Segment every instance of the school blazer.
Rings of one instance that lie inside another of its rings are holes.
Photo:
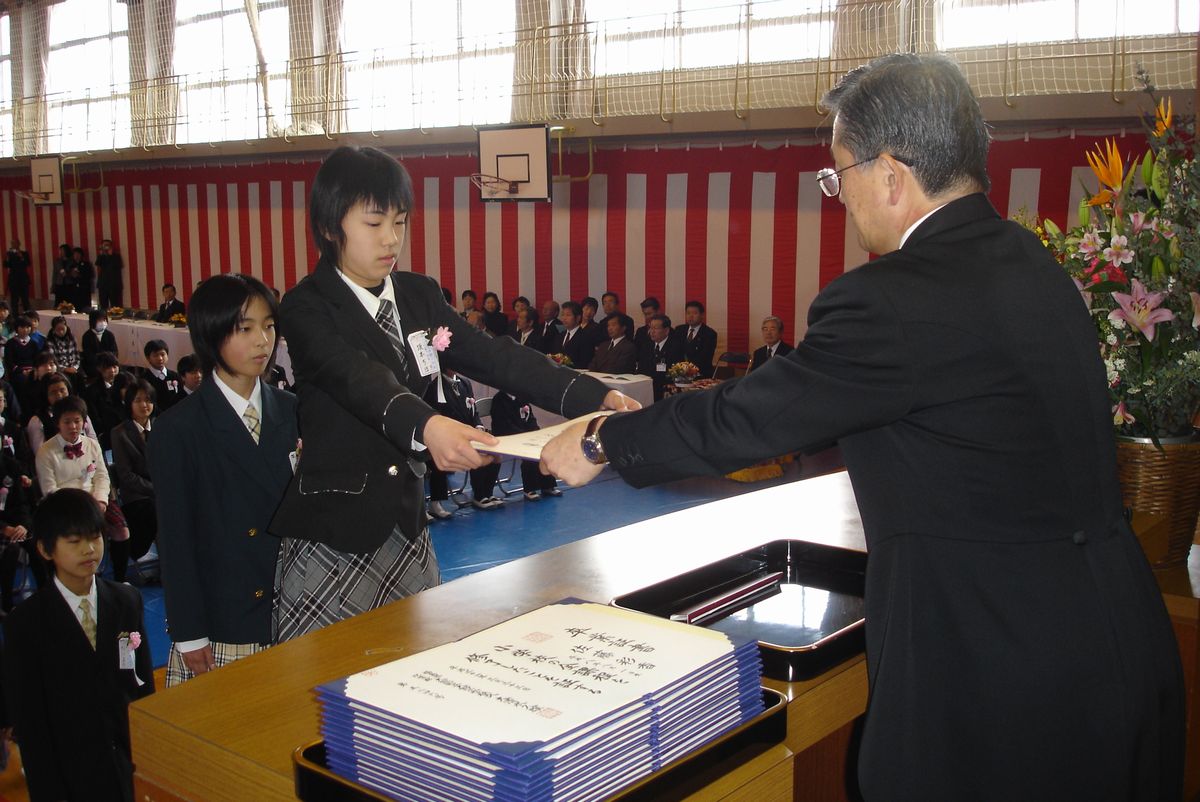
[[[97,647],[93,650],[73,612],[52,581],[11,612],[5,623],[4,686],[8,709],[22,747],[21,755],[31,800],[98,801],[130,799],[132,778],[127,709],[129,703],[155,691],[149,642],[144,633],[142,598],[135,588],[97,578]],[[119,669],[118,634],[140,631],[143,639],[135,654],[136,675],[144,684],[139,686],[132,670]]]
[[[147,440],[143,438],[138,426],[134,421],[130,420],[122,423],[112,430],[111,437],[114,464],[112,472],[119,490],[122,504],[128,504],[143,500],[154,500],[155,496],[153,484],[148,478],[149,474],[146,453]]]
[[[289,454],[296,449],[298,437],[295,396],[262,383],[261,438],[256,446],[244,424],[210,377],[195,392],[157,418],[146,446],[150,472],[156,496],[159,551],[169,633],[176,642],[206,637],[224,643],[269,643],[271,639],[271,602],[279,540],[267,535],[268,526],[292,475]]]
[[[427,452],[412,448],[412,438],[420,436],[428,419],[435,413],[422,398],[432,378],[420,377],[411,346],[403,369],[390,341],[329,262],[320,261],[314,271],[283,297],[280,319],[298,386],[300,427],[304,445],[299,467],[271,524],[271,532],[281,536],[319,541],[344,552],[365,553],[378,549],[397,525],[408,538],[416,538],[424,527],[423,484]],[[608,389],[596,380],[554,365],[535,349],[522,347],[507,337],[489,337],[470,326],[444,299],[435,280],[419,274],[395,271],[391,277],[405,339],[415,331],[447,327],[452,333],[450,347],[439,354],[440,364],[496,388],[516,388],[536,404],[571,418],[599,408]]]

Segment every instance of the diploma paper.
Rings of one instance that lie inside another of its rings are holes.
[[[544,446],[556,436],[574,424],[589,421],[596,417],[612,414],[611,410],[595,412],[552,426],[529,432],[498,437],[499,443],[495,445],[489,445],[476,441],[471,442],[472,447],[481,452],[505,456],[510,456],[530,461],[538,461]]]

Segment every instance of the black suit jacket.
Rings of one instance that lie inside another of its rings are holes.
[[[402,368],[391,342],[330,264],[323,262],[284,297],[281,315],[298,390],[304,447],[300,467],[270,528],[277,535],[321,541],[341,551],[360,553],[376,550],[398,524],[407,537],[416,538],[424,527],[423,476],[428,453],[411,446],[434,411],[421,399],[431,379],[418,375],[410,347],[406,368]],[[449,348],[439,354],[441,365],[500,389],[516,387],[536,404],[571,418],[599,408],[608,389],[596,380],[556,366],[535,350],[521,347],[506,337],[489,337],[469,326],[444,300],[436,281],[420,274],[396,272],[391,277],[404,334],[446,326],[453,332]],[[287,321],[302,321],[303,325],[289,326]]]
[[[112,474],[119,489],[122,505],[144,500],[154,500],[155,496],[153,484],[150,476],[146,453],[146,441],[143,437],[137,424],[131,420],[118,424],[110,433],[114,463]]]
[[[272,592],[279,539],[267,535],[268,526],[292,475],[289,454],[296,449],[298,437],[295,395],[263,384],[260,441],[256,446],[244,424],[210,376],[196,392],[156,419],[147,446],[150,473],[155,491],[158,520],[158,542],[169,631],[174,641],[187,641],[205,637],[224,643],[270,643]]]
[[[88,376],[95,376],[97,371],[96,364],[96,355],[102,351],[107,351],[119,357],[119,350],[114,336],[111,331],[105,330],[102,335],[98,337],[93,329],[89,329],[81,336],[81,368]]]
[[[169,302],[160,304],[154,318],[157,322],[164,323],[169,322],[171,317],[177,314],[186,314],[185,305],[177,297]]]
[[[161,379],[147,367],[143,367],[140,372],[140,377],[150,383],[156,392],[155,414],[159,415],[169,409],[175,404],[187,397],[181,376],[175,371],[167,367],[165,379]]]
[[[558,341],[556,349],[550,353],[561,352],[571,359],[572,367],[583,370],[588,368],[595,351],[595,342],[589,333],[577,328],[570,341],[566,341],[566,331],[562,334]]]
[[[544,354],[542,336],[538,326],[535,326],[531,331],[524,344],[527,347],[532,348]],[[509,336],[520,345],[520,333],[515,331]]]
[[[588,369],[594,372],[600,372],[620,374],[634,373],[636,366],[637,355],[635,347],[628,337],[624,337],[614,347],[611,340],[604,340],[595,348],[595,352]]]
[[[674,336],[670,334],[662,344],[661,352],[656,351],[655,343],[647,338],[639,347],[637,362],[637,372],[652,378],[654,397],[656,401],[661,400],[664,394],[664,388],[670,381],[667,376],[666,369],[683,359],[683,350],[682,343]]]
[[[624,478],[639,485],[700,473],[721,474],[766,457],[838,441],[853,483],[870,554],[866,582],[867,662],[871,699],[860,750],[860,779],[866,799],[1034,798],[1043,799],[1178,799],[1182,764],[1183,708],[1178,655],[1159,589],[1124,518],[1116,473],[1112,415],[1094,325],[1072,281],[1033,234],[998,215],[981,193],[953,201],[921,223],[902,247],[836,279],[814,301],[801,347],[748,376],[608,420],[600,431],[606,452]]]
[[[767,346],[764,345],[753,352],[751,363],[748,372],[751,372],[763,366],[770,358]],[[774,357],[781,357],[785,356],[793,350],[792,346],[786,342],[780,341],[777,345]]]
[[[701,377],[707,378],[712,376],[714,368],[714,358],[717,342],[717,334],[715,330],[705,324],[701,325],[692,341],[688,342],[687,338],[689,329],[688,324],[681,324],[674,329],[675,335],[684,346],[684,358],[699,367]]]
[[[556,353],[560,342],[563,330],[563,324],[557,319],[544,321],[535,325],[535,329],[540,336],[539,347],[542,352],[547,354]]]
[[[143,622],[142,598],[135,588],[97,578],[97,644],[94,651],[74,614],[52,580],[12,611],[5,623],[4,690],[21,749],[21,756],[31,800],[132,800],[132,779],[127,704],[155,691],[150,649]],[[140,632],[141,644],[135,652],[135,671],[119,669],[118,634]]]

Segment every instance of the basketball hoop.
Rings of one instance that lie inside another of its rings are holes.
[[[471,181],[479,190],[494,193],[506,193],[510,195],[516,195],[518,192],[518,182],[508,180],[492,175],[480,173],[474,173],[469,176]]]

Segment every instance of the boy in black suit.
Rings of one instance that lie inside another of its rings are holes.
[[[156,339],[147,342],[144,347],[144,353],[148,366],[143,372],[143,376],[155,390],[157,397],[157,409],[159,414],[171,408],[174,404],[187,396],[180,375],[168,367],[169,352],[165,341]]]
[[[155,691],[149,644],[144,630],[142,598],[135,589],[94,576],[104,554],[103,515],[90,495],[79,489],[64,489],[47,496],[33,518],[39,554],[54,563],[55,579],[12,612],[5,624],[4,689],[20,747],[31,800],[132,800],[132,768],[127,709],[130,702]]]
[[[30,373],[33,369],[35,357],[41,352],[42,348],[32,337],[33,324],[29,316],[23,315],[17,318],[15,325],[15,336],[7,341],[4,348],[5,374],[15,383],[26,374]]]
[[[444,370],[441,378],[443,389],[444,401],[438,400],[437,383],[431,384],[425,399],[437,412],[467,425],[486,431],[476,410],[473,389],[469,381],[451,370]],[[474,506],[482,511],[502,506],[502,500],[492,495],[500,469],[500,462],[493,462],[469,471]],[[440,520],[449,519],[453,515],[441,504],[449,498],[449,473],[431,465],[429,474],[430,484],[430,514]]]
[[[500,391],[493,397],[492,408],[492,433],[499,436],[537,431],[540,427],[528,401],[508,393]],[[541,473],[537,462],[522,459],[521,464],[522,484],[525,498],[530,501],[539,501],[543,494],[554,496],[562,496],[562,491],[556,488],[556,478]]]

